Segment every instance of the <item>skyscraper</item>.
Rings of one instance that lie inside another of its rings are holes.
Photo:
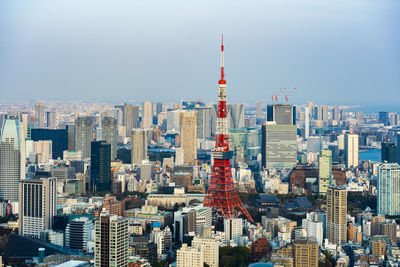
[[[383,123],[385,126],[389,125],[389,116],[388,112],[381,111],[380,113],[379,111],[379,123]]]
[[[90,188],[95,192],[101,192],[110,191],[111,183],[111,145],[105,141],[92,141],[91,144],[91,154],[90,177]]]
[[[111,146],[111,160],[114,161],[117,157],[117,120],[113,118],[109,117],[103,117],[102,122],[102,140],[104,140],[108,142]]]
[[[66,127],[68,138],[68,143],[67,141],[68,147],[68,151],[75,151],[75,125],[66,125]]]
[[[202,139],[212,138],[211,137],[211,108],[209,107],[198,107],[200,108],[196,108],[197,114],[197,138]]]
[[[229,129],[233,129],[246,127],[245,126],[245,111],[244,104],[228,104],[228,121]]]
[[[236,245],[239,245],[241,236],[243,235],[243,220],[240,218],[231,218],[227,219],[224,219],[224,228],[225,236],[227,244],[232,246],[231,241],[234,241]]]
[[[80,117],[75,120],[75,151],[81,151],[82,153],[83,158],[89,158],[91,155],[91,142],[93,139],[94,123],[93,118],[89,117]]]
[[[113,266],[124,267],[128,266],[128,247],[129,243],[128,220],[122,217],[115,215],[103,215],[103,213],[95,223],[95,249],[94,258],[96,267],[100,267]]]
[[[276,125],[295,125],[296,123],[296,109],[294,105],[290,104],[274,104],[272,105],[268,105],[267,108],[267,121],[272,122],[272,121],[276,123]]]
[[[296,125],[280,125],[268,124],[262,126],[262,144],[261,148],[262,152],[262,165],[266,168],[290,168],[294,167],[297,163],[297,129]]]
[[[55,129],[57,127],[56,120],[56,113],[54,112],[48,112],[46,113],[47,115],[47,127],[51,129]]]
[[[94,237],[92,233],[94,229],[94,225],[91,219],[84,217],[80,217],[70,221],[67,226],[65,230],[65,246],[74,249],[88,251],[88,242],[94,240]]]
[[[357,166],[358,166],[359,156],[358,147],[359,149],[359,144],[358,135],[350,133],[351,134],[346,134],[344,140],[345,159],[346,167],[349,168],[353,168]]]
[[[332,185],[332,151],[330,150],[321,150],[320,152],[318,161],[319,173],[318,183],[319,187],[319,193],[321,196],[321,194],[325,195],[329,186]]]
[[[160,114],[163,110],[163,108],[162,103],[156,103],[156,115]]]
[[[143,120],[143,128],[151,128],[152,124],[153,116],[153,107],[151,102],[144,102],[143,105],[142,122]]]
[[[39,237],[40,231],[51,229],[53,224],[53,218],[57,213],[56,207],[57,203],[57,193],[56,178],[43,178],[39,179],[25,179],[20,181],[19,188],[19,234],[24,236]]]
[[[0,143],[0,198],[9,201],[18,202],[18,186],[20,179],[25,179],[25,155],[22,144],[21,139],[22,132],[20,126],[20,121],[18,116],[14,116],[8,115],[3,122]]]
[[[44,127],[45,115],[44,108],[44,104],[42,103],[35,103],[35,118],[37,125],[38,128],[42,128]]]
[[[256,103],[256,118],[258,119],[262,118],[262,103],[258,101]]]
[[[305,107],[305,127],[304,125],[305,129],[305,139],[308,139],[309,138],[310,122],[310,112],[309,107]]]
[[[131,163],[132,165],[136,165],[141,164],[143,160],[147,159],[147,131],[144,129],[133,129],[132,131],[131,144]]]
[[[347,192],[345,187],[341,186],[330,186],[327,191],[327,237],[330,243],[340,245],[347,242]]]
[[[194,165],[196,164],[197,156],[197,111],[182,111],[180,114],[180,127],[181,147],[184,151],[184,163]]]
[[[139,126],[139,106],[133,106],[125,103],[123,107],[123,116],[124,124],[126,128],[126,136],[129,137],[131,136],[132,130],[134,128],[140,127]]]
[[[381,149],[381,158],[382,162],[395,163],[397,162],[397,145],[394,143],[382,142]]]
[[[383,163],[378,166],[377,195],[377,212],[378,214],[395,216],[400,215],[400,165],[396,163]]]
[[[305,239],[299,239],[301,240],[296,240],[294,247],[294,253],[295,267],[318,267],[318,263],[319,247],[317,243],[317,242]]]

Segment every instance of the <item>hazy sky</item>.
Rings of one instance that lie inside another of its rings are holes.
[[[272,93],[279,88],[298,88],[292,99],[293,103],[301,103],[308,100],[328,104],[398,104],[400,100],[400,0],[345,0],[325,1],[317,0],[287,1],[283,0],[237,1],[202,0],[194,1],[111,0],[107,1],[91,0],[11,1],[0,1],[0,99],[75,99],[113,101],[144,100],[168,102],[173,101],[200,99],[206,102],[216,101],[220,56],[220,34],[224,33],[226,78],[228,85],[228,102],[270,102]]]

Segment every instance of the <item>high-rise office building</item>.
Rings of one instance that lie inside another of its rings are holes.
[[[294,255],[295,267],[318,267],[319,255],[319,247],[317,243],[317,242],[305,239],[299,239],[301,240],[296,240],[294,247]]]
[[[67,138],[68,142],[67,140],[68,151],[75,151],[75,125],[66,125],[67,135],[68,136]]]
[[[126,128],[126,137],[130,137],[132,132],[132,129],[139,127],[139,106],[133,106],[125,103],[123,107],[123,118],[124,124]]]
[[[204,260],[203,253],[200,248],[188,247],[186,243],[184,243],[180,249],[176,252],[177,257],[176,261],[177,267],[195,267],[204,266]]]
[[[211,138],[211,108],[209,107],[198,107],[200,108],[196,108],[197,114],[197,138],[202,139],[207,139]]]
[[[344,141],[345,159],[346,167],[349,168],[353,168],[357,166],[358,166],[359,156],[359,140],[358,135],[350,133],[351,134],[346,134],[344,137]]]
[[[89,247],[88,246],[90,241],[94,241],[94,225],[91,219],[86,217],[82,217],[71,220],[68,224],[65,231],[65,246],[70,248],[79,250],[88,251]]]
[[[241,237],[243,234],[243,222],[241,218],[231,218],[227,219],[224,219],[224,230],[225,234],[226,242],[228,245],[232,245],[232,240],[237,246],[240,242]]]
[[[338,108],[334,108],[332,111],[332,119],[335,121],[339,121],[340,119],[339,114],[340,116],[339,111],[339,109]]]
[[[268,124],[262,126],[262,143],[261,147],[262,157],[262,166],[266,168],[290,168],[294,167],[297,163],[297,129],[296,125],[278,125]]]
[[[156,103],[156,115],[160,114],[163,110],[163,108],[162,103]]]
[[[108,142],[111,146],[111,160],[114,161],[117,157],[117,120],[111,117],[103,117],[102,120],[102,140],[104,140]]]
[[[124,125],[124,106],[122,105],[115,105],[114,110],[114,117],[117,121],[117,125],[118,127]]]
[[[18,116],[14,116],[8,115],[3,121],[0,143],[0,198],[7,201],[18,202],[18,188],[20,179],[25,179],[25,158],[24,147],[21,140],[22,133],[20,125],[20,121]]]
[[[194,165],[196,164],[197,156],[197,111],[182,111],[180,114],[180,127],[181,147],[184,151],[184,163]]]
[[[44,128],[45,116],[44,108],[44,104],[42,103],[35,103],[35,111],[34,115],[36,123],[38,128]]]
[[[382,111],[380,112],[379,113],[379,123],[383,123],[385,126],[389,125],[389,116],[388,112],[384,112]]]
[[[68,130],[66,129],[43,129],[37,128],[39,129],[31,129],[31,139],[34,141],[51,140],[52,144],[52,155],[53,159],[63,158],[63,151],[68,149]]]
[[[129,243],[128,220],[122,217],[115,215],[103,215],[103,213],[95,223],[95,249],[94,258],[96,267],[116,266],[120,267],[124,267],[128,266],[128,249]]]
[[[57,127],[56,114],[55,112],[47,112],[47,128],[54,129]]]
[[[294,105],[290,104],[274,104],[272,105],[268,105],[267,108],[267,121],[276,123],[276,125],[295,125],[296,123],[296,108]]]
[[[91,154],[91,141],[93,140],[94,122],[92,117],[80,117],[75,120],[75,151],[81,151],[82,153],[83,158],[90,158]]]
[[[305,127],[304,125],[305,129],[305,139],[308,139],[309,138],[310,122],[310,112],[309,107],[305,107]]]
[[[143,124],[143,128],[152,128],[150,127],[154,124],[152,123],[153,117],[153,107],[151,102],[144,102],[143,105],[142,120]]]
[[[219,244],[217,240],[212,238],[199,237],[195,237],[192,242],[192,246],[195,248],[200,248],[203,254],[203,257],[204,263],[208,264],[208,266],[213,267],[218,267],[219,265]]]
[[[180,131],[180,126],[179,122],[180,118],[180,110],[168,110],[166,114],[167,118],[167,131],[178,132]]]
[[[51,229],[53,224],[53,218],[57,213],[56,207],[57,205],[57,185],[56,178],[42,178],[40,179],[25,179],[20,181],[19,188],[19,234],[24,236],[39,237],[39,233],[44,230]]]
[[[394,143],[382,142],[381,149],[381,158],[382,162],[395,163],[397,163],[397,145]]]
[[[131,144],[131,163],[132,165],[136,165],[141,164],[143,160],[147,159],[147,131],[144,129],[133,129],[132,131]]]
[[[256,104],[256,118],[258,119],[262,118],[262,108],[263,106],[261,102],[257,101]]]
[[[327,106],[323,105],[320,105],[315,108],[316,110],[316,112],[314,114],[316,120],[321,121],[327,121],[328,119],[328,110]]]
[[[340,245],[347,242],[347,192],[345,187],[341,186],[330,186],[327,191],[327,237],[330,243]]]
[[[95,192],[101,192],[110,191],[111,183],[111,145],[105,141],[92,141],[91,144],[91,153],[90,176],[90,188]]]
[[[228,123],[229,129],[233,129],[246,127],[245,126],[245,109],[244,104],[228,104],[227,108],[228,110]]]
[[[377,212],[378,214],[395,216],[400,215],[400,165],[396,163],[383,163],[378,166],[377,195]]]
[[[332,185],[332,151],[330,150],[321,150],[319,156],[318,162],[319,172],[318,182],[319,188],[319,193],[321,196],[321,194],[325,195],[329,186]]]

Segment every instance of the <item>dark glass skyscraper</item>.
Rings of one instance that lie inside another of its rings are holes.
[[[395,163],[397,162],[397,147],[395,143],[391,143],[383,142],[381,148],[381,156],[382,162]]]
[[[111,182],[111,145],[105,141],[92,141],[91,144],[91,156],[90,179],[90,189],[96,192],[102,192],[110,190]]]
[[[31,138],[33,141],[46,140],[51,140],[52,142],[52,158],[55,159],[59,158],[63,159],[63,152],[64,150],[68,150],[68,130],[66,129],[44,129],[38,128],[36,129],[31,129]]]

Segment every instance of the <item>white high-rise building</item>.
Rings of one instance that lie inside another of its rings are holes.
[[[128,266],[128,248],[129,244],[128,221],[127,219],[116,215],[103,215],[103,213],[95,223],[95,254],[94,252],[95,267],[108,266],[113,266],[124,267]]]
[[[18,116],[14,116],[8,115],[3,122],[0,141],[0,198],[7,201],[18,202],[18,196],[19,180],[25,178],[25,142],[21,137],[24,135],[20,125],[20,120]]]
[[[177,267],[199,267],[204,266],[204,259],[202,250],[199,248],[188,247],[186,243],[184,243],[181,248],[177,251]]]
[[[208,264],[208,266],[213,267],[218,267],[219,265],[219,245],[217,240],[212,238],[204,238],[196,237],[193,239],[192,246],[195,248],[202,249],[200,250],[204,253],[203,254],[204,263]]]
[[[40,164],[41,163],[45,163],[52,159],[52,141],[50,140],[42,140],[38,141],[33,141],[32,144],[32,152],[35,156],[36,157],[36,161],[34,161]]]
[[[323,226],[323,222],[318,222],[312,221],[308,219],[303,219],[302,222],[302,226],[306,231],[308,239],[309,238],[315,238],[315,241],[319,244],[317,245],[322,246],[323,242],[324,238],[323,240],[324,234],[323,236],[324,231]]]
[[[20,181],[19,188],[19,233],[24,236],[39,237],[39,233],[44,230],[51,229],[53,224],[53,218],[57,213],[56,207],[57,205],[57,185],[56,178],[42,178],[40,179],[25,179]]]
[[[378,214],[394,216],[400,215],[400,165],[396,163],[383,163],[378,166],[378,174],[377,189],[378,193],[377,200],[377,212]]]
[[[143,128],[152,128],[150,127],[154,124],[152,123],[153,117],[153,107],[151,102],[144,102],[143,105],[143,115],[142,113],[143,121]]]
[[[309,107],[305,107],[305,139],[308,139],[309,137],[310,121],[310,112]]]
[[[241,236],[243,235],[243,223],[241,218],[232,218],[228,219],[224,219],[224,228],[226,243],[231,246],[232,242],[233,240],[236,245],[240,243]]]
[[[346,134],[344,140],[345,159],[346,167],[350,168],[358,166],[359,160],[359,150],[358,152],[359,144],[358,135],[349,133],[351,134]]]
[[[147,131],[144,129],[134,129],[132,130],[131,141],[131,163],[132,165],[136,165],[141,164],[143,160],[147,159]]]
[[[179,132],[180,130],[180,126],[179,122],[180,118],[180,110],[169,110],[166,112],[167,122],[167,131],[175,132]]]

